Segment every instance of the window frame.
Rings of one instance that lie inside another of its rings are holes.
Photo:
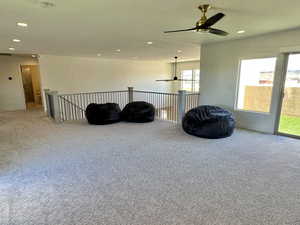
[[[198,93],[201,91],[198,89],[199,90],[195,90],[195,76],[196,72],[194,71],[198,70],[199,72],[199,89],[200,87],[200,69],[198,68],[194,68],[192,69],[184,69],[180,71],[180,78],[183,79],[183,72],[186,71],[192,71],[192,80],[190,81],[191,83],[191,89],[192,89],[191,91],[187,91],[187,92],[194,93]],[[183,89],[183,82],[185,81],[180,81],[180,88]]]
[[[241,57],[240,57],[238,62],[237,73],[235,96],[234,107],[234,111],[241,112],[246,112],[264,115],[271,115],[272,113],[272,107],[274,91],[274,84],[276,80],[275,75],[276,77],[276,71],[278,60],[278,56],[276,55],[251,55],[253,56]],[[251,110],[247,110],[238,108],[239,92],[240,87],[241,73],[242,61],[245,60],[265,59],[267,59],[268,58],[275,58],[275,62],[274,73],[272,91],[271,95],[269,111],[268,112],[264,112]]]

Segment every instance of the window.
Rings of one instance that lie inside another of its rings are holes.
[[[181,79],[185,80],[183,81],[181,81],[181,89],[190,92],[199,92],[200,76],[200,70],[198,69],[194,69],[196,70],[185,70],[181,71]]]
[[[276,57],[266,58],[253,59],[241,60],[240,69],[240,74],[238,92],[237,105],[237,109],[244,110],[260,112],[270,112],[274,75],[276,62]]]

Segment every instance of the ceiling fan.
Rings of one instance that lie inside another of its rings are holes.
[[[167,82],[176,81],[194,81],[192,80],[182,79],[178,79],[177,74],[177,61],[178,57],[176,56],[173,58],[175,59],[174,66],[174,75],[173,79],[169,79],[157,80],[155,81],[163,81]]]
[[[200,5],[198,8],[203,14],[200,20],[198,21],[197,22],[195,27],[187,29],[178,30],[168,31],[163,32],[166,33],[170,33],[188,31],[192,31],[209,33],[217,35],[224,36],[228,35],[229,34],[225,31],[217,29],[210,27],[213,26],[215,24],[225,16],[226,15],[222,13],[218,13],[208,19],[206,16],[207,11],[211,8],[211,5],[207,4],[203,4],[205,5]]]

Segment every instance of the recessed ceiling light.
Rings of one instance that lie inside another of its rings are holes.
[[[22,41],[19,39],[13,39],[13,42],[17,42],[17,43]]]
[[[116,49],[117,52],[120,52],[122,50],[120,49]]]
[[[181,53],[183,51],[181,50],[177,50],[178,53]]]
[[[147,42],[148,45],[152,45],[154,43],[150,41]]]
[[[245,30],[240,30],[236,32],[239,34],[245,33]]]
[[[15,51],[15,48],[11,47],[8,49],[11,51]]]
[[[102,55],[99,53],[96,55],[100,57]]]
[[[28,27],[28,24],[27,23],[19,22],[18,21],[17,26],[24,27]]]

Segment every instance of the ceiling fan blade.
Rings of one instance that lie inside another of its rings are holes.
[[[184,79],[178,79],[178,81],[192,81],[190,82],[194,81],[198,81],[196,80]]]
[[[222,36],[227,36],[229,33],[226,32],[218,29],[210,28],[209,27],[209,31],[208,29],[209,33],[210,33]]]
[[[164,82],[175,81],[171,79],[168,79],[164,80],[155,80],[158,81],[166,81]]]
[[[200,26],[199,28],[208,28],[210,27],[216,23],[220,20],[226,15],[222,13],[218,13],[216,14],[208,19],[207,19],[205,23]]]
[[[163,33],[172,33],[177,32],[190,31],[195,30],[198,28],[196,27],[188,29],[177,30],[171,31],[166,31]]]

